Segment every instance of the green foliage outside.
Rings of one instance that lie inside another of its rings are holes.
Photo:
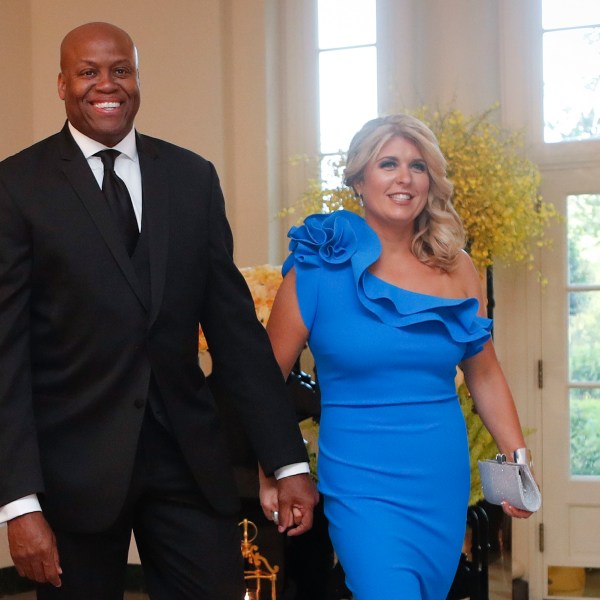
[[[589,386],[572,387],[570,395],[570,415],[571,473],[575,475],[600,476],[600,291],[594,287],[600,285],[600,195],[581,194],[567,197],[568,264],[569,270],[568,282],[571,287],[569,295],[569,380],[575,386],[580,383]],[[590,384],[599,386],[589,388]]]
[[[600,475],[600,398],[596,390],[573,390],[571,397],[570,419],[571,423],[571,475],[579,475],[596,476]]]

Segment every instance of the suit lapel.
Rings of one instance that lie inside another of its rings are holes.
[[[61,160],[60,167],[87,210],[112,254],[119,267],[141,303],[145,307],[144,297],[132,263],[114,225],[107,203],[84,156],[70,134],[66,124],[60,138],[60,154]]]
[[[149,139],[136,133],[137,144],[142,178],[143,208],[145,223],[148,228],[149,258],[150,262],[151,306],[150,325],[154,322],[161,304],[165,283],[169,235],[169,191],[167,170],[156,149]]]

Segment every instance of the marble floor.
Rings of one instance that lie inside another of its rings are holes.
[[[489,600],[512,600],[512,577],[510,556],[501,557],[489,566]]]

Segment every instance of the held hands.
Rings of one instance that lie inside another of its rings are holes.
[[[50,527],[41,512],[32,512],[10,520],[7,525],[9,546],[12,559],[19,575],[40,583],[49,583],[56,587],[61,587],[62,583],[60,576],[62,572],[59,561],[59,557],[55,537]]]
[[[312,480],[308,474],[299,474],[283,478],[277,481],[274,477],[267,477],[260,471],[260,500],[263,511],[267,519],[274,520],[274,513],[278,513],[278,518],[276,524],[280,533],[287,532],[287,536],[296,536],[306,532],[312,527],[313,519],[313,510],[319,499],[318,493]]]

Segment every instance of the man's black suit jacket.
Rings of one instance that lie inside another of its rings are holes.
[[[0,163],[0,505],[36,492],[51,523],[74,530],[97,531],[110,525],[123,505],[130,477],[152,374],[156,381],[173,431],[206,498],[222,514],[232,514],[239,508],[232,473],[212,397],[197,362],[198,324],[203,326],[215,365],[237,403],[255,451],[267,472],[307,458],[283,381],[262,326],[257,322],[247,286],[232,261],[233,244],[217,174],[212,164],[196,154],[160,140],[137,134],[137,143],[142,177],[144,222],[149,238],[151,302],[146,302],[131,261],[114,228],[107,205],[88,164],[66,127],[59,133]]]

